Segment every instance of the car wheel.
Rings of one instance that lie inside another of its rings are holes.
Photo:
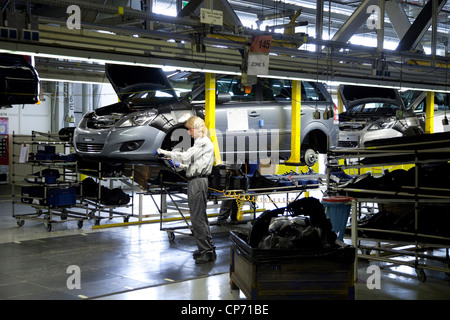
[[[309,148],[305,151],[303,159],[306,165],[310,167],[314,165],[318,160],[318,152],[317,152],[313,149]]]

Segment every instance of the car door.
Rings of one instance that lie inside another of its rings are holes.
[[[446,132],[450,131],[449,121],[447,117],[448,112],[450,117],[449,108],[449,98],[450,98],[448,93],[441,93],[435,92],[434,102],[435,106],[434,113],[434,132]]]
[[[324,153],[328,150],[327,142],[325,137],[328,137],[330,146],[335,146],[337,142],[337,120],[335,121],[333,111],[334,105],[330,96],[323,85],[314,82],[302,81],[301,86],[301,146],[302,152],[306,152],[307,148]],[[289,158],[291,151],[291,115],[292,111],[291,90],[291,80],[279,80],[271,79],[271,85],[276,101],[276,112],[269,117],[277,120],[279,131],[280,146],[279,147],[281,158]]]
[[[446,132],[450,131],[450,127],[449,122],[447,115],[450,111],[450,98],[448,93],[442,93],[434,92],[434,105],[433,128],[434,133],[442,132]],[[425,129],[426,111],[427,106],[426,102],[426,98],[427,94],[425,91],[421,92],[421,91],[408,90],[402,93],[402,98],[405,104],[408,108],[413,110],[420,120],[420,124],[423,129]]]
[[[450,127],[449,122],[447,116],[448,111],[449,113],[449,98],[447,93],[442,93],[434,92],[434,104],[433,127],[433,133],[445,132],[450,131]],[[413,111],[417,112],[422,115],[423,120],[425,123],[427,109],[426,96],[426,92],[422,101]]]
[[[217,80],[217,93],[228,93],[232,99],[229,102],[216,104],[216,129],[220,135],[219,145],[221,152],[223,161],[227,163],[257,163],[259,146],[258,137],[260,129],[264,124],[264,111],[260,101],[258,101],[258,94],[255,87],[243,87],[239,77],[231,76],[226,76]]]

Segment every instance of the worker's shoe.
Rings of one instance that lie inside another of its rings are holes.
[[[194,250],[193,257],[195,259],[201,256],[201,252],[200,254],[199,250],[196,250],[195,252]],[[215,259],[217,258],[215,250],[212,251],[214,258]]]
[[[196,264],[201,264],[215,261],[216,259],[216,255],[215,251],[201,253],[197,251],[195,252],[194,253],[194,259]]]

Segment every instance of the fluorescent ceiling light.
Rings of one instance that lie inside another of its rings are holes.
[[[180,67],[163,65],[159,64],[143,63],[122,61],[107,59],[92,58],[88,58],[73,56],[64,56],[46,53],[35,53],[23,51],[19,51],[0,49],[0,53],[7,53],[21,55],[26,55],[36,57],[42,57],[46,58],[59,59],[81,61],[96,63],[101,64],[116,64],[147,67],[161,68],[169,70],[175,70],[188,71],[210,73],[216,73],[236,75],[240,75],[241,72],[226,71],[215,69],[200,68]]]
[[[109,81],[105,82],[95,81],[77,80],[73,80],[63,79],[65,80],[51,78],[39,77],[40,82],[41,81],[52,82],[63,82],[72,83],[91,84],[102,84],[100,85],[106,84],[110,84]]]

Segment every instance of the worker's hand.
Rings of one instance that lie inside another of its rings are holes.
[[[177,168],[179,168],[181,164],[179,162],[175,161],[174,161],[171,159],[169,159],[169,164],[174,167]]]
[[[165,150],[164,150],[160,148],[156,150],[155,153],[156,154],[157,154],[160,155],[158,154],[166,155],[170,152]]]

